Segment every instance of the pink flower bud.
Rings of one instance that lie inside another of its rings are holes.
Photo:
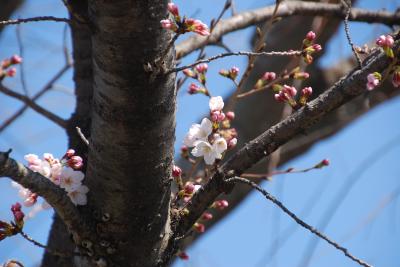
[[[31,197],[26,198],[23,203],[24,206],[26,207],[30,207],[34,205],[37,201],[37,197],[29,196]]]
[[[186,19],[184,23],[185,29],[186,31],[191,32],[189,31],[195,32],[203,36],[207,36],[211,34],[210,33],[208,27],[204,23],[199,20],[194,20],[196,19],[188,18],[190,19]]]
[[[211,113],[211,121],[216,122],[220,122],[224,120],[226,116],[225,115],[222,111],[217,110],[212,112]]]
[[[68,166],[74,169],[80,169],[83,165],[83,159],[79,156],[72,156],[67,162]]]
[[[183,145],[180,149],[182,153],[184,152],[188,152],[189,148],[188,147],[184,145],[184,147]]]
[[[226,114],[226,118],[231,121],[235,118],[235,113],[232,111],[228,111]]]
[[[15,76],[17,71],[16,68],[12,67],[14,68],[9,68],[6,72],[6,76],[10,77],[14,77]]]
[[[228,145],[228,149],[230,149],[234,148],[237,144],[237,138],[233,138],[229,140]]]
[[[178,17],[179,17],[179,10],[176,4],[172,3],[168,3],[168,10],[173,16]]]
[[[302,80],[307,79],[308,79],[310,75],[308,74],[310,73],[304,72],[297,72],[293,74],[293,78],[296,79]]]
[[[262,80],[267,81],[271,81],[276,79],[276,73],[274,72],[265,72],[263,76],[262,75]]]
[[[376,41],[376,44],[381,47],[386,48],[392,48],[394,43],[394,40],[392,36],[390,35],[380,35]]]
[[[197,77],[196,76],[196,74],[190,69],[185,69],[181,72],[183,72],[185,76],[193,78]]]
[[[14,212],[22,210],[21,209],[21,204],[18,202],[17,202],[11,206],[11,211]]]
[[[322,46],[319,44],[313,44],[312,47],[315,51],[316,52],[318,52],[322,50]]]
[[[229,206],[229,204],[227,200],[218,200],[214,202],[213,207],[220,210],[223,210]]]
[[[196,66],[195,68],[198,73],[202,73],[203,74],[207,72],[208,67],[209,66],[205,63],[197,65]]]
[[[213,217],[213,215],[212,214],[208,212],[204,212],[202,216],[202,218],[204,221],[208,221],[212,219]]]
[[[274,94],[274,97],[277,102],[284,102],[286,100],[283,94],[279,93],[278,94]]]
[[[302,96],[307,97],[309,97],[312,93],[312,87],[306,87],[304,88],[303,88],[301,92],[302,94]]]
[[[193,226],[194,230],[198,232],[199,233],[204,233],[205,231],[205,225],[201,223],[195,223]]]
[[[330,163],[328,159],[324,159],[316,165],[315,164],[314,168],[320,169],[329,165]]]
[[[172,170],[172,176],[176,178],[180,177],[182,174],[182,169],[179,167],[175,165],[173,165]]]
[[[306,35],[306,39],[311,42],[315,40],[316,36],[316,35],[313,31],[309,31]]]
[[[23,212],[21,211],[15,211],[14,213],[13,211],[14,218],[16,222],[20,222],[23,221],[24,216],[25,216]]]
[[[165,19],[160,21],[161,25],[162,28],[171,30],[175,31],[177,27],[176,27],[175,23],[174,23],[169,19]]]
[[[184,191],[186,195],[187,194],[189,195],[194,193],[195,189],[195,185],[193,183],[189,182],[188,181],[184,187]]]
[[[379,73],[375,72],[374,73],[370,73],[367,77],[367,85],[366,83],[367,90],[371,91],[371,90],[375,89],[378,85],[380,81],[381,77],[381,75]]]
[[[232,80],[235,80],[238,75],[240,70],[238,69],[240,68],[233,66],[235,67],[232,67],[230,71],[230,75],[229,75]]]
[[[285,84],[283,87],[282,91],[290,97],[294,97],[297,93],[297,91],[295,87],[291,86],[289,86]]]
[[[201,88],[197,85],[195,83],[191,83],[188,90],[188,93],[192,95],[192,94],[196,94],[199,93],[199,92]]]
[[[22,62],[22,58],[21,57],[17,55],[13,55],[10,59],[11,64],[20,64]]]
[[[66,155],[67,158],[70,158],[75,155],[75,150],[71,149],[68,149],[65,155]]]
[[[179,258],[183,260],[188,260],[189,258],[188,254],[185,252],[180,252],[178,255]]]

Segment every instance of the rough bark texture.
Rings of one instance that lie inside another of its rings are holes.
[[[157,75],[158,67],[155,63],[165,50],[171,37],[167,31],[161,29],[159,21],[166,16],[167,1],[89,1],[89,14],[92,25],[93,71],[94,79],[93,88],[91,136],[89,150],[86,183],[90,189],[88,203],[85,207],[85,215],[95,222],[97,235],[107,246],[93,243],[94,257],[101,257],[111,266],[154,266],[164,246],[163,237],[167,238],[169,234],[167,229],[169,217],[170,189],[169,181],[171,165],[173,158],[173,150],[175,123],[175,75]],[[173,58],[170,50],[165,58],[165,65],[171,67]],[[154,66],[150,71],[149,65]]]

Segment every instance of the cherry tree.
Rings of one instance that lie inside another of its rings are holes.
[[[45,251],[42,266],[169,266],[176,257],[190,261],[186,249],[194,240],[222,218],[252,190],[259,192],[303,228],[340,252],[351,261],[362,266],[372,266],[346,247],[307,222],[259,185],[275,175],[314,171],[330,165],[329,159],[318,159],[306,169],[291,168],[277,171],[278,166],[307,150],[312,144],[335,133],[366,111],[343,113],[342,106],[357,108],[364,103],[359,96],[365,96],[373,106],[383,101],[381,95],[372,94],[378,90],[388,99],[398,94],[400,85],[399,34],[395,30],[400,20],[400,13],[353,8],[351,1],[310,2],[306,1],[277,1],[272,5],[249,11],[235,11],[235,2],[228,0],[221,6],[221,14],[208,24],[189,14],[184,15],[176,4],[165,1],[95,1],[62,0],[69,18],[48,15],[0,21],[2,27],[38,22],[63,23],[71,30],[72,54],[65,45],[65,65],[41,91],[32,96],[12,89],[5,82],[14,78],[25,58],[13,54],[2,60],[0,68],[0,92],[23,103],[24,107],[3,122],[0,129],[4,130],[27,109],[33,110],[63,129],[68,137],[68,147],[63,155],[55,156],[50,152],[38,157],[34,151],[25,155],[25,163],[13,159],[12,149],[0,149],[0,176],[10,178],[22,201],[10,207],[13,220],[8,222],[0,218],[0,240],[19,235]],[[321,76],[322,71],[316,64],[330,38],[342,21],[344,25],[348,49],[352,50],[351,70],[340,69],[329,75],[330,83]],[[208,112],[189,127],[183,140],[176,140],[184,145],[174,154],[177,94],[186,87],[189,94],[207,98]],[[73,68],[76,108],[66,120],[37,102],[69,68]],[[31,238],[24,228],[36,213],[45,209],[55,209],[54,222],[46,245]],[[393,28],[392,32],[379,34],[371,45],[358,46],[352,42],[350,21],[384,24]],[[232,51],[223,39],[228,33],[254,26],[255,33],[252,51]],[[268,120],[269,127],[246,133],[246,129],[255,127],[242,116],[251,105],[261,113],[265,111],[257,96],[275,108]],[[209,66],[221,58],[244,57],[248,60],[244,69],[230,65],[216,73],[209,72]],[[214,94],[214,84],[209,83],[211,75],[219,75],[231,83],[232,93],[227,99]],[[303,22],[289,40],[275,36],[287,25],[285,20]],[[207,56],[205,48],[212,45],[218,46],[226,51]],[[186,66],[180,60],[198,50],[198,57]],[[16,259],[4,263],[4,266],[23,266]],[[254,171],[252,167],[267,158],[267,162]],[[238,186],[245,186],[247,190],[235,191]]]

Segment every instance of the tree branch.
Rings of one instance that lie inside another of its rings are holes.
[[[40,174],[32,171],[20,163],[9,157],[11,150],[7,152],[0,152],[0,177],[7,177],[36,193],[41,196],[54,208],[57,213],[63,220],[73,234],[87,233],[84,229],[85,225],[79,212],[75,205],[71,201],[64,190],[54,184],[48,179]],[[79,240],[79,236],[75,234],[76,240]]]
[[[347,249],[343,247],[313,227],[301,220],[297,215],[292,212],[278,200],[268,192],[255,183],[251,181],[244,178],[238,177],[233,177],[226,180],[227,183],[231,182],[236,183],[240,183],[247,184],[261,193],[269,200],[279,207],[279,208],[293,219],[298,224],[304,228],[308,230],[319,237],[319,238],[323,239],[331,245],[345,254],[345,256],[356,262],[360,265],[367,267],[372,267],[372,266],[349,253]]]
[[[199,60],[191,64],[184,66],[175,68],[169,71],[168,73],[177,72],[181,71],[185,69],[191,68],[202,63],[208,63],[215,60],[226,57],[231,56],[300,56],[302,55],[302,51],[282,51],[260,52],[239,51],[237,51],[239,52],[231,52],[223,53],[213,56],[209,58]]]
[[[14,25],[31,22],[40,22],[47,21],[60,22],[64,22],[69,24],[71,22],[69,19],[65,18],[61,18],[50,16],[40,16],[38,17],[27,18],[23,19],[24,18],[18,19],[13,19],[4,21],[0,21],[0,25]]]
[[[284,120],[269,129],[243,147],[218,169],[208,183],[196,192],[186,207],[188,214],[180,218],[176,218],[177,221],[174,233],[177,237],[184,235],[201,215],[212,203],[217,198],[220,193],[229,193],[232,189],[224,183],[224,179],[236,176],[240,176],[245,170],[251,167],[261,159],[268,156],[282,145],[294,138],[297,135],[316,123],[328,113],[358,96],[364,93],[366,90],[367,75],[375,71],[380,72],[384,71],[390,64],[390,59],[383,53],[379,49],[368,57],[364,62],[363,68],[359,70],[355,69],[346,76],[341,79],[325,92],[302,108],[298,110]],[[394,51],[398,50],[400,46],[400,41],[395,41]],[[173,240],[171,246],[175,251],[177,248],[177,244]]]
[[[68,62],[67,63],[61,70],[57,72],[51,80],[38,92],[31,98],[32,101],[36,101],[38,99],[53,87],[54,83],[59,79],[71,68],[72,64],[72,63]],[[0,125],[0,133],[4,130],[27,110],[29,106],[26,104],[22,107],[10,117],[4,121],[2,125]]]
[[[0,85],[0,92],[1,92],[9,96],[19,100],[26,104],[26,105],[30,107],[37,112],[55,123],[60,126],[60,127],[65,128],[67,124],[66,120],[65,120],[53,113],[44,108],[37,104],[31,99],[29,97],[25,96],[13,91],[1,84]]]
[[[177,59],[181,58],[198,49],[209,44],[216,44],[225,34],[242,29],[269,19],[272,17],[275,5],[271,6],[240,13],[228,19],[220,21],[209,37],[203,37],[198,35],[190,37],[177,45],[176,49]],[[346,16],[346,10],[339,4],[334,4],[311,2],[294,1],[292,2],[282,2],[276,14],[277,17],[286,17],[295,15],[304,16],[330,16],[344,19]],[[371,23],[381,23],[390,26],[399,24],[400,18],[400,13],[393,13],[385,11],[373,11],[356,8],[352,8],[349,17],[349,21],[357,21]]]

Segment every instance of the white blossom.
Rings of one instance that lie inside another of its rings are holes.
[[[201,123],[202,124],[194,124],[192,125],[184,139],[184,144],[189,147],[191,147],[195,146],[195,142],[198,141],[206,141],[209,135],[211,134],[212,130],[212,123],[209,119],[205,118],[204,118]]]
[[[215,159],[219,159],[223,156],[215,150],[215,149],[209,142],[205,141],[197,141],[194,148],[191,152],[193,156],[198,157],[204,157],[204,160],[206,164],[211,165],[215,162]]]
[[[79,187],[74,191],[69,192],[68,195],[73,203],[76,205],[86,205],[87,203],[87,198],[86,194],[89,192],[89,188],[87,186],[83,185],[82,185]]]
[[[222,110],[224,106],[224,102],[221,96],[216,96],[218,97],[211,97],[209,101],[209,105],[211,112],[216,111],[220,111]]]
[[[225,139],[219,136],[216,138],[215,139],[213,145],[213,150],[218,154],[222,154],[227,148],[227,143]],[[219,158],[221,158],[220,156]]]
[[[77,190],[81,185],[81,183],[84,178],[84,174],[80,171],[76,171],[69,167],[66,167],[62,169],[60,179],[60,187],[65,189],[67,192],[71,192]]]

